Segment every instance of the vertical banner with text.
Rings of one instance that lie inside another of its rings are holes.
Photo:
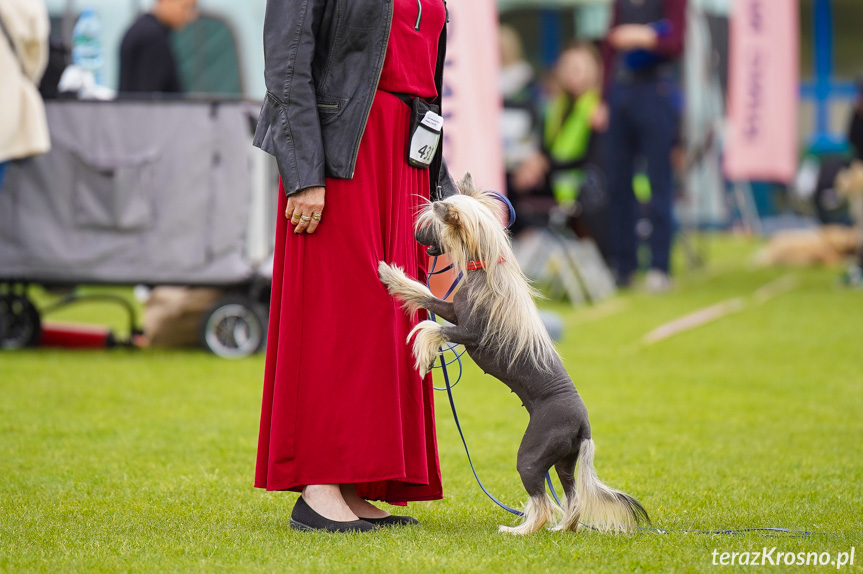
[[[795,177],[798,153],[797,110],[799,83],[799,47],[798,2],[794,0],[734,0],[730,26],[730,55],[728,116],[724,166],[726,178],[733,181],[773,181],[787,183]]]
[[[502,103],[498,88],[499,62],[497,6],[495,0],[450,0],[447,4],[449,12],[447,59],[444,77],[443,112],[445,118],[444,133],[444,154],[452,176],[458,181],[467,171],[471,173],[476,184],[481,188],[505,192],[502,142],[499,125]],[[432,291],[439,296],[445,295],[454,278],[451,272],[430,278]],[[441,263],[438,267],[444,267],[448,263]]]
[[[504,191],[502,148],[499,125],[501,98],[498,88],[499,61],[498,46],[498,18],[495,0],[452,0],[447,3],[450,15],[448,34],[447,64],[444,77],[444,97],[445,135],[444,154],[452,175],[458,180],[468,171],[472,173],[475,182],[482,188]]]

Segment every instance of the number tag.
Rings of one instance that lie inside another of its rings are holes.
[[[441,143],[444,119],[439,113],[439,108],[430,104],[419,98],[413,98],[411,106],[411,116],[407,155],[408,164],[414,168],[425,169],[430,167],[435,157]]]
[[[427,168],[431,165],[441,139],[441,134],[436,132],[431,131],[423,127],[419,127],[412,138],[409,157],[411,165],[415,167]]]

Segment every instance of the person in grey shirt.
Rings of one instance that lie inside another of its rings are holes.
[[[119,93],[181,93],[183,90],[175,57],[171,44],[171,37],[174,30],[182,29],[197,17],[197,0],[158,0],[152,11],[139,17],[126,33],[122,42],[120,52],[120,74]]]

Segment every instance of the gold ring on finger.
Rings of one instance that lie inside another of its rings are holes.
[[[304,215],[301,218],[302,221],[307,222],[311,221],[312,218]]]
[[[296,213],[294,213],[291,219],[299,219],[301,217],[300,214]]]
[[[313,213],[312,218],[318,221],[320,221],[322,217],[320,213]]]

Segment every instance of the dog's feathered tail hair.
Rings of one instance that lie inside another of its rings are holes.
[[[632,530],[642,523],[649,522],[648,514],[639,501],[624,492],[608,487],[598,479],[593,463],[595,447],[592,439],[586,439],[581,443],[577,465],[575,495],[566,501],[565,515],[562,521],[556,526],[554,530],[577,530],[580,523],[586,527],[604,532],[624,532]]]

